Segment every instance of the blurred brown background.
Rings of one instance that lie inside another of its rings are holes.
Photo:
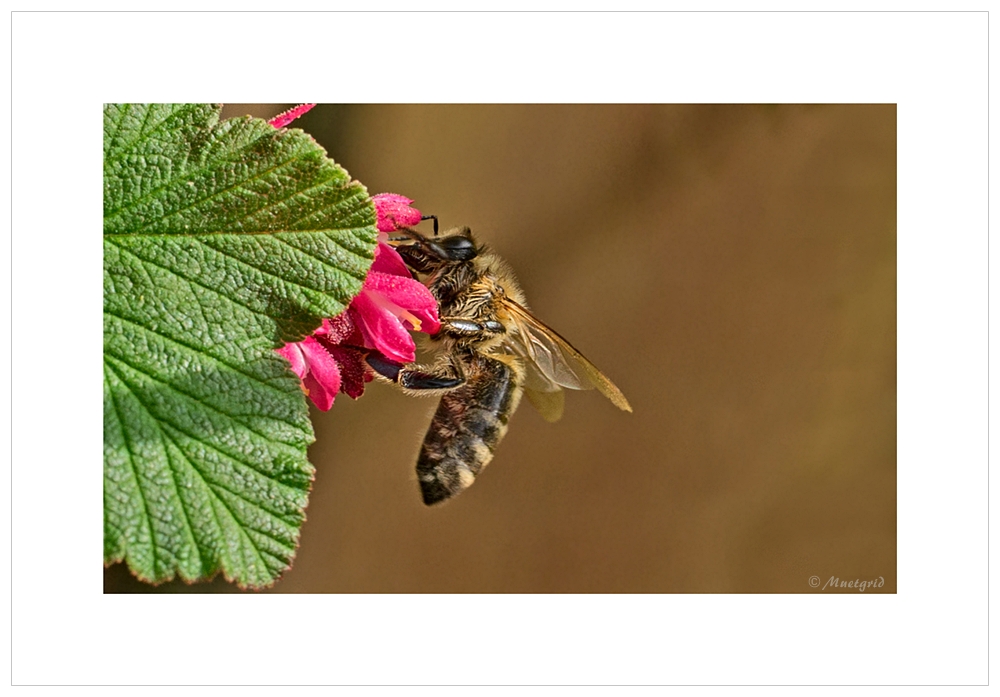
[[[409,195],[423,212],[438,214],[443,226],[467,225],[513,264],[536,314],[573,342],[624,391],[635,413],[622,413],[596,392],[569,392],[563,421],[547,425],[524,400],[492,462],[470,490],[440,508],[423,507],[413,471],[417,451],[436,404],[373,383],[356,403],[342,394],[330,413],[313,412],[317,440],[310,452],[317,474],[295,565],[269,592],[754,592],[813,592],[808,577],[885,578],[881,592],[896,592],[896,109],[894,105],[734,106],[607,105],[320,106],[294,124],[310,133],[373,194],[387,191]],[[221,580],[190,586],[175,581],[155,589],[137,582],[118,564],[105,572],[106,592],[234,592]],[[273,116],[288,105],[229,105],[223,115]]]

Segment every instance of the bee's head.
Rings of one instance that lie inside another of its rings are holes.
[[[479,250],[468,227],[463,227],[447,233],[442,237],[430,240],[430,245],[442,260],[453,261],[469,261],[478,255]]]
[[[413,242],[397,246],[397,251],[411,269],[423,273],[428,273],[452,263],[468,262],[477,257],[480,251],[469,228],[463,227],[447,231],[442,236],[427,237],[409,229],[400,230]]]

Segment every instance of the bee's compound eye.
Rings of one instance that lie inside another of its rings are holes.
[[[456,235],[438,240],[435,242],[446,251],[447,259],[455,261],[467,261],[476,257],[478,253],[474,242],[468,237],[460,235]]]

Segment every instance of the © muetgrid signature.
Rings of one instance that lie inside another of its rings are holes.
[[[853,579],[842,579],[835,576],[831,576],[824,582],[817,574],[809,577],[808,582],[810,587],[825,590],[829,588],[837,589],[844,588],[854,589],[863,592],[867,589],[872,588],[882,588],[885,582],[884,577],[880,576],[876,578],[868,579],[863,580],[859,578]]]

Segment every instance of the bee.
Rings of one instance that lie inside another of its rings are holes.
[[[409,268],[419,275],[439,304],[440,330],[430,340],[444,349],[437,363],[429,366],[395,364],[375,355],[367,359],[376,372],[413,394],[441,394],[441,399],[422,444],[416,469],[424,503],[429,506],[451,498],[469,487],[492,458],[523,393],[547,421],[555,422],[563,415],[564,399],[562,389],[599,389],[618,409],[633,411],[621,391],[571,344],[531,314],[511,268],[488,247],[477,242],[469,228],[459,228],[437,235],[437,221],[434,217],[435,237],[428,237],[408,228],[400,228],[395,247]]]

